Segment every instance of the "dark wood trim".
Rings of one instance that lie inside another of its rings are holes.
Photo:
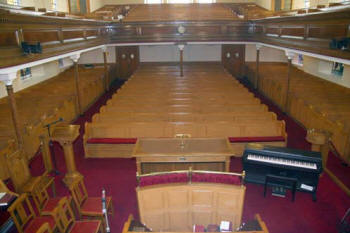
[[[79,70],[79,66],[77,61],[74,61],[74,67],[75,85],[75,89],[76,103],[77,111],[78,115],[82,115],[83,113],[81,101],[82,98],[81,97],[80,83]]]
[[[256,66],[255,81],[255,89],[259,90],[259,68],[260,52],[260,48],[256,50]]]

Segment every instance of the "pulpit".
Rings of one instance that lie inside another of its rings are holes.
[[[74,181],[82,177],[82,175],[78,172],[76,168],[74,156],[73,143],[77,138],[79,135],[79,130],[80,126],[78,125],[64,125],[62,126],[57,126],[53,131],[51,137],[52,140],[60,143],[64,150],[64,154],[67,170],[67,172],[63,180],[65,184],[69,187]]]

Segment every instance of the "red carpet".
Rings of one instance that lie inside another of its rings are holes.
[[[346,211],[350,206],[350,198],[335,184],[330,179],[325,173],[320,179],[317,202],[313,202],[310,194],[297,192],[295,202],[291,202],[291,197],[281,198],[271,196],[270,193],[264,199],[262,186],[247,184],[247,188],[245,204],[243,216],[244,221],[253,217],[255,213],[260,213],[271,233],[299,233],[303,232],[314,233],[333,233],[337,232],[337,224]],[[121,232],[122,226],[129,214],[133,214],[137,218],[137,204],[135,192],[136,181],[135,177],[136,171],[135,161],[130,159],[84,159],[84,153],[82,143],[82,137],[80,136],[73,146],[76,154],[76,162],[78,170],[84,175],[87,188],[89,195],[94,196],[100,195],[103,187],[106,189],[108,195],[112,195],[115,209],[115,216],[110,218],[112,233],[116,233]],[[270,110],[276,112],[280,119],[285,120],[287,125],[288,139],[288,146],[303,149],[309,149],[310,145],[304,140],[306,134],[305,130],[274,106],[262,97],[258,96],[265,103],[269,106]],[[65,170],[65,166],[62,151],[59,145],[55,144],[55,151],[59,169],[62,174],[56,178],[57,193],[62,195],[68,192],[61,181]],[[116,87],[97,101],[83,116],[76,120],[75,124],[79,124],[83,126],[84,122],[91,120],[91,116],[98,111],[99,107],[103,105],[117,87]],[[33,174],[39,174],[43,172],[43,168],[41,164],[41,156],[38,156],[31,162]],[[238,158],[232,158],[231,171],[239,171],[242,169],[241,160]],[[83,127],[81,133],[83,134]]]

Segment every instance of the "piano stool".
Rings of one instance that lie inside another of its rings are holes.
[[[269,174],[267,174],[265,178],[264,189],[264,197],[266,197],[266,192],[267,186],[272,186],[278,187],[276,186],[281,186],[284,188],[291,189],[292,193],[292,200],[294,203],[297,183],[297,179],[295,178],[293,178],[281,176]]]

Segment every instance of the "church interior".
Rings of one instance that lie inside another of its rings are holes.
[[[308,233],[350,233],[350,1],[346,0],[0,0],[0,232],[38,233],[65,232],[84,233],[184,232]]]

